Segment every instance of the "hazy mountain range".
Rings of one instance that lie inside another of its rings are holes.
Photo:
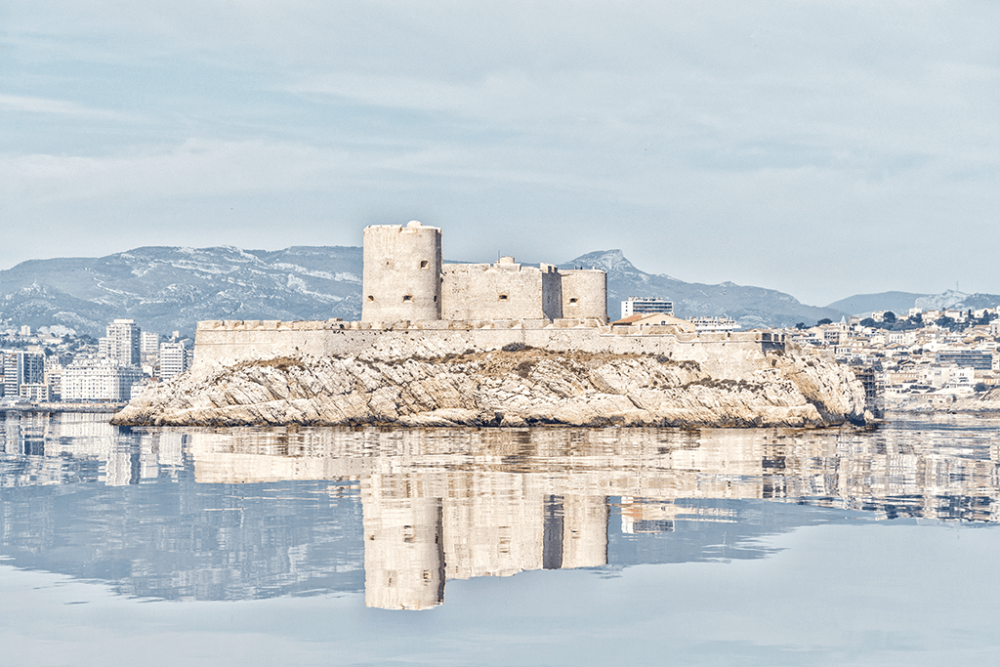
[[[103,257],[32,260],[0,272],[0,319],[7,325],[64,326],[95,336],[102,335],[109,320],[125,317],[135,319],[144,331],[193,333],[197,321],[209,319],[357,319],[360,315],[362,252],[360,247],[293,247],[278,251],[244,250],[229,246],[208,248],[145,247]],[[688,283],[670,276],[645,273],[631,264],[619,250],[592,252],[562,264],[562,268],[595,267],[608,271],[608,311],[613,320],[620,315],[620,302],[630,296],[656,296],[673,300],[678,316],[730,316],[745,328],[813,323],[823,318],[838,320],[846,315],[886,309],[905,315],[910,307],[937,308],[979,308],[1000,305],[1000,296],[951,292],[935,295],[900,292],[851,296],[823,308],[805,305],[786,293],[728,282],[715,285]]]

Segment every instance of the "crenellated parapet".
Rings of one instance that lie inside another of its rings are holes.
[[[344,322],[341,318],[327,320],[313,321],[250,320],[215,320],[201,321],[197,323],[197,331],[308,331],[329,330],[349,328],[349,325],[359,323]]]
[[[204,321],[197,325],[194,370],[206,370],[214,366],[281,357],[353,357],[373,361],[390,361],[411,358],[434,358],[474,351],[489,351],[522,346],[558,352],[574,352],[652,355],[674,360],[695,362],[717,377],[736,379],[763,366],[767,351],[784,349],[784,342],[780,335],[767,332],[682,333],[671,327],[636,327],[601,325],[597,319],[428,321],[412,322],[346,322],[334,319],[323,321]]]
[[[197,324],[194,367],[199,369],[278,357],[353,357],[373,361],[391,361],[409,358],[427,358],[524,346],[552,351],[623,354],[648,354],[675,360],[696,362],[718,377],[737,378],[760,367],[768,350],[781,349],[784,343],[763,332],[703,334],[669,326],[610,326],[606,315],[607,275],[598,268],[564,270],[550,264],[522,265],[507,255],[490,264],[443,264],[441,257],[441,230],[413,221],[404,226],[378,224],[364,230],[364,271],[361,321],[210,320]]]

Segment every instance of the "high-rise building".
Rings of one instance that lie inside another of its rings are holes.
[[[141,334],[140,351],[143,356],[148,355],[153,355],[158,354],[160,342],[160,333],[142,331]]]
[[[159,357],[160,361],[160,379],[166,380],[187,370],[188,367],[186,351],[182,343],[161,343]]]
[[[106,327],[106,336],[99,339],[99,351],[101,356],[118,361],[126,365],[139,365],[141,360],[141,331],[133,319],[116,319]]]
[[[3,375],[4,396],[20,396],[20,387],[24,384],[39,384],[44,382],[44,375],[45,357],[42,352],[20,351],[1,351]]]

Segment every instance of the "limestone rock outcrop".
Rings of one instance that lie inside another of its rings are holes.
[[[1000,414],[1000,388],[994,388],[981,393],[953,396],[946,396],[940,401],[913,402],[894,409],[901,412],[947,412],[981,414]]]
[[[262,359],[187,373],[147,390],[112,419],[118,425],[332,425],[377,424],[408,426],[516,426],[550,424],[594,426],[777,426],[814,427],[867,421],[863,387],[846,367],[799,352],[768,352],[753,371],[738,379],[716,379],[692,361],[674,362],[659,355],[557,352],[529,348],[517,350],[473,351],[443,357],[380,361],[350,357]]]

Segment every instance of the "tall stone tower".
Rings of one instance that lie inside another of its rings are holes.
[[[441,232],[439,228],[424,226],[419,222],[411,221],[405,227],[392,225],[369,226],[364,229],[363,268],[363,297],[362,322],[383,322],[437,320],[441,319],[441,277],[442,257]]]
[[[607,323],[607,275],[605,271],[596,269],[584,270],[566,270],[560,271],[562,287],[562,317],[581,319],[596,319],[603,323]]]

